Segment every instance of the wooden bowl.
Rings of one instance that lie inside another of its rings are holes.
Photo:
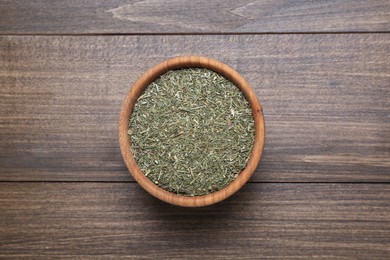
[[[255,170],[261,158],[265,140],[265,126],[263,114],[261,106],[253,90],[244,78],[237,72],[226,64],[210,58],[195,56],[182,56],[167,60],[150,69],[135,82],[125,99],[120,113],[119,124],[119,142],[122,156],[127,167],[133,177],[139,184],[143,188],[152,195],[161,200],[175,205],[187,207],[199,207],[214,204],[227,198],[239,190],[249,179]],[[222,75],[234,83],[244,94],[251,107],[255,125],[255,136],[254,145],[249,159],[245,168],[234,181],[224,188],[212,193],[200,196],[189,196],[179,195],[165,190],[155,184],[146,177],[137,164],[131,151],[130,146],[130,141],[128,135],[129,120],[136,101],[146,87],[158,77],[170,70],[191,67],[206,68],[214,71]]]

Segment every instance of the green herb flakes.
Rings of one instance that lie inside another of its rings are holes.
[[[131,149],[139,166],[145,175],[153,182],[169,192],[190,196],[204,195],[222,189],[232,182],[245,167],[254,143],[254,123],[250,107],[243,94],[234,84],[216,72],[206,69],[190,68],[169,71],[150,84],[138,99],[133,111],[129,124],[129,136],[131,144]]]

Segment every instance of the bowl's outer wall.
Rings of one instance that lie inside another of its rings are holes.
[[[229,197],[239,190],[249,179],[255,170],[260,160],[264,148],[265,138],[265,123],[262,108],[253,90],[245,79],[237,72],[226,64],[211,58],[198,56],[180,56],[165,61],[151,68],[136,81],[123,102],[120,114],[118,134],[121,153],[125,164],[135,180],[149,193],[159,199],[168,203],[180,206],[189,207],[198,207],[210,205],[221,201]],[[169,192],[156,185],[146,177],[138,166],[130,149],[131,141],[128,136],[129,121],[134,106],[138,98],[146,87],[157,78],[169,70],[189,67],[208,68],[226,77],[242,90],[246,98],[250,105],[255,125],[255,139],[252,151],[246,167],[238,176],[235,180],[226,187],[216,192],[200,196],[184,196]]]

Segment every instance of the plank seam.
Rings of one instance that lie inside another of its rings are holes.
[[[325,31],[315,31],[311,32],[186,32],[164,33],[1,33],[0,31],[0,36],[168,36],[191,35],[197,36],[202,35],[306,35],[327,34],[331,35],[336,34],[386,34],[390,33],[390,31]]]

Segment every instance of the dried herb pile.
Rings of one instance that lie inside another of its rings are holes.
[[[222,189],[233,181],[246,165],[254,142],[254,122],[249,105],[242,93],[234,84],[219,74],[207,69],[190,68],[169,71],[150,84],[139,98],[134,108],[129,124],[129,134],[131,145],[131,149],[140,168],[149,179],[166,190],[179,194],[190,196],[204,195]]]

